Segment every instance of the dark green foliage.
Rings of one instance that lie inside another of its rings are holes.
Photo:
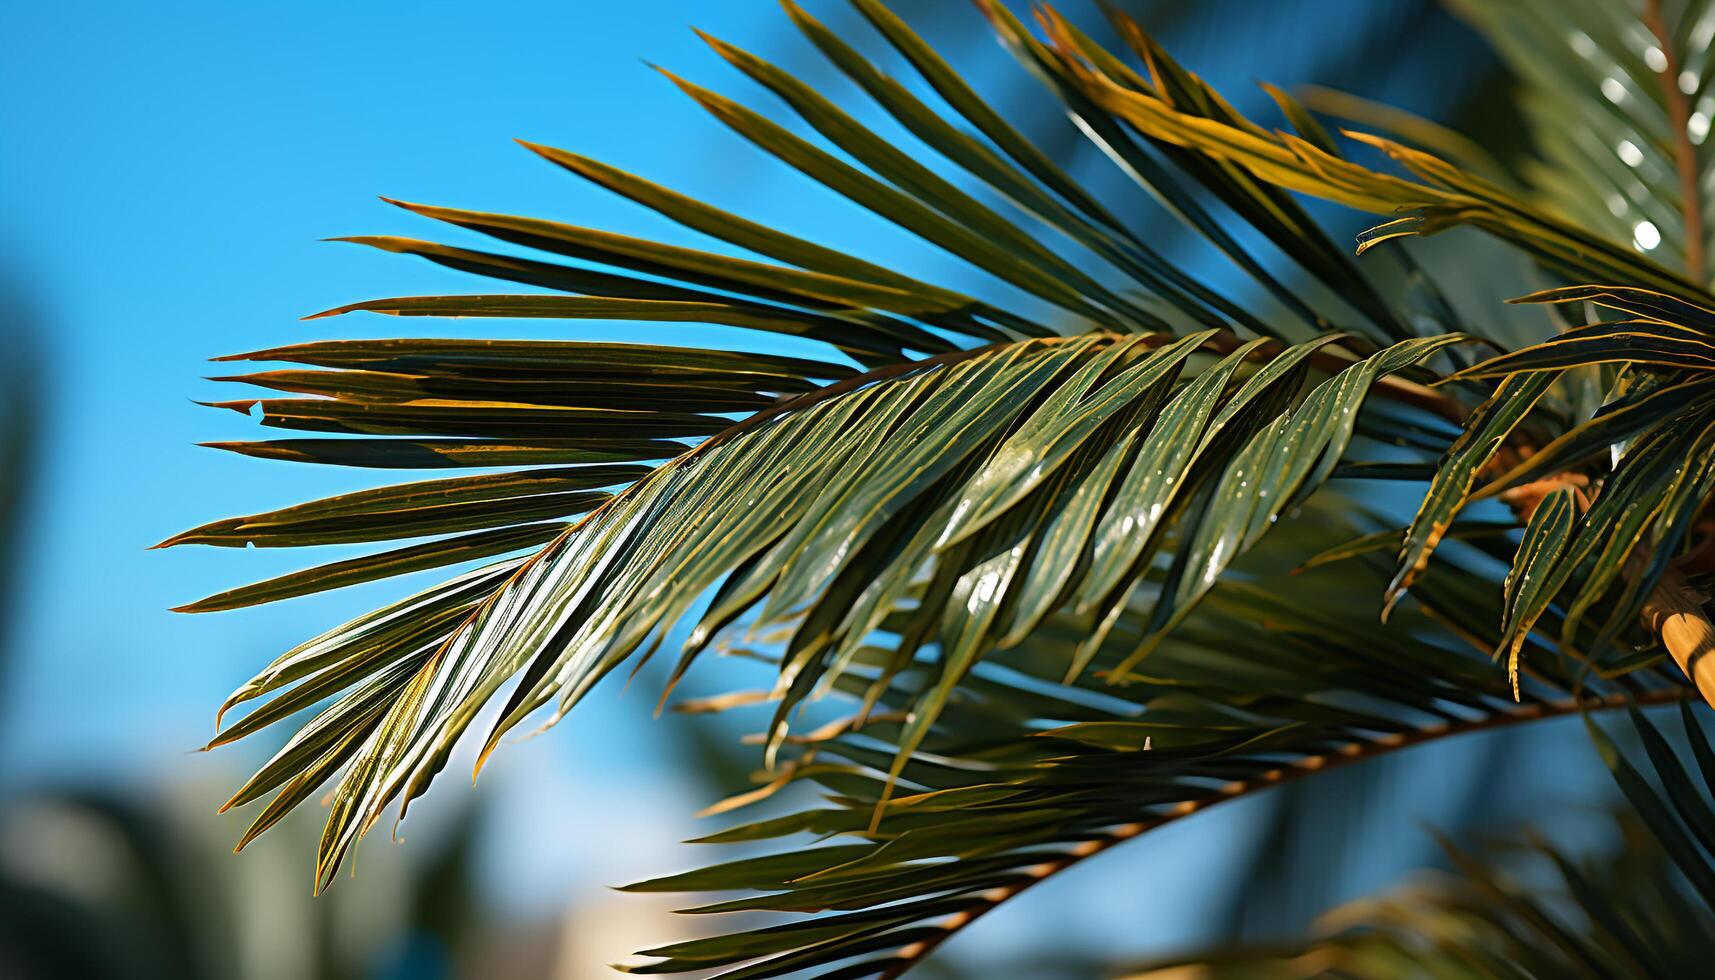
[[[1133,201],[1099,201],[987,104],[904,22],[873,0],[854,4],[916,81],[901,81],[793,3],[787,15],[842,74],[949,166],[896,147],[784,69],[710,37],[715,53],[778,98],[813,138],[676,75],[678,85],[715,118],[792,169],[1009,286],[1028,314],[771,229],[572,152],[526,143],[543,159],[755,258],[673,246],[553,221],[397,202],[408,211],[533,252],[527,257],[386,236],[345,239],[548,293],[399,297],[321,313],[567,319],[721,325],[812,341],[809,357],[572,341],[405,339],[307,343],[224,358],[289,365],[224,379],[285,394],[220,404],[314,436],[222,445],[249,455],[363,467],[494,469],[372,490],[206,524],[163,543],[269,547],[418,540],[201,599],[185,610],[231,609],[439,566],[467,566],[449,581],[315,637],[272,662],[223,706],[255,705],[215,743],[318,709],[228,805],[268,801],[245,843],[333,781],[317,869],[319,888],[390,805],[422,794],[483,709],[501,699],[480,758],[528,717],[557,720],[607,674],[655,655],[677,624],[692,628],[673,658],[672,682],[708,650],[747,654],[774,667],[762,702],[764,785],[730,806],[815,785],[820,803],[711,835],[711,842],[774,842],[780,849],[634,888],[741,893],[696,909],[816,914],[658,949],[646,973],[733,967],[725,976],[898,974],[974,917],[1064,866],[1212,804],[1433,739],[1569,713],[1698,697],[1639,612],[1677,582],[1715,476],[1715,308],[1694,262],[1689,279],[1555,204],[1381,137],[1332,134],[1291,94],[1270,90],[1296,135],[1249,121],[1127,18],[1113,15],[1118,54],[1048,9],[1036,34],[1001,5],[979,3],[999,37],[1113,163],[1224,253],[1264,301],[1254,309],[1187,274],[1121,218]],[[1462,226],[1493,234],[1563,286],[1524,298],[1562,311],[1570,329],[1522,349],[1456,315],[1440,284],[1404,256],[1405,277],[1377,275],[1319,228],[1294,191],[1388,216],[1358,248]],[[1605,753],[1671,860],[1685,861],[1709,811],[1680,807],[1688,781],[1645,727],[1644,746],[1674,803],[1665,810],[1621,754]],[[1467,891],[1560,944],[1551,956],[1590,952],[1543,925],[1536,905],[1469,862]],[[1418,485],[1423,503],[1408,528],[1364,517],[1374,480]],[[1609,893],[1569,862],[1553,855],[1575,895]],[[971,193],[982,184],[1030,218],[1023,224]],[[1355,162],[1367,147],[1405,175]],[[1621,320],[1582,322],[1588,306],[1619,311]]]

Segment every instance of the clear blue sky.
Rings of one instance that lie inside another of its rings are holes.
[[[376,195],[555,218],[692,243],[693,236],[547,165],[510,142],[515,137],[576,149],[750,215],[959,286],[967,273],[739,143],[643,64],[645,57],[728,92],[752,93],[685,28],[689,23],[786,62],[807,50],[772,4],[630,0],[624,3],[175,3],[0,5],[0,329],[10,351],[33,348],[41,427],[25,536],[23,588],[4,636],[12,652],[0,702],[0,788],[59,778],[98,778],[136,784],[225,780],[268,745],[193,757],[223,696],[279,650],[399,592],[392,582],[251,610],[187,618],[167,607],[311,562],[306,554],[146,548],[185,526],[369,484],[376,474],[255,461],[195,447],[197,441],[255,437],[255,425],[192,400],[237,396],[203,380],[208,356],[314,338],[444,331],[546,337],[563,328],[538,324],[452,324],[356,317],[299,323],[299,315],[372,296],[482,289],[476,281],[413,260],[316,241],[328,235],[383,233],[460,238],[376,201]],[[634,800],[636,835],[682,836],[695,800],[671,775],[681,760],[645,724],[649,697],[594,698],[548,738],[505,751],[494,766],[554,784],[532,792],[498,774],[515,841],[493,845],[493,876],[512,891],[549,900],[565,892],[555,876],[580,867],[610,883],[685,861],[672,851],[662,867],[620,866],[646,844],[603,861],[567,841],[546,861],[521,851],[600,823],[596,793]],[[1230,86],[1260,75],[1298,81],[1306,65],[1363,39],[1362,17],[1345,32],[1324,32],[1272,47],[1263,23],[1228,62],[1192,62]],[[936,33],[1000,70],[974,12],[940,13]],[[1434,66],[1405,66],[1385,81],[1395,97],[1432,90]],[[648,328],[648,340],[731,344],[736,336],[703,328]],[[1167,935],[1196,913],[1195,901],[1156,911],[1145,930]],[[584,329],[580,336],[639,339],[642,327]],[[1200,830],[1216,856],[1241,830]],[[1341,3],[1305,3],[1294,20]],[[469,792],[449,778],[435,795]],[[816,3],[835,22],[845,11]],[[1208,51],[1213,37],[1186,39]]]
[[[743,44],[765,48],[782,35],[779,17],[765,5],[633,4],[107,4],[99,13],[50,4],[7,4],[0,12],[0,148],[0,282],[8,310],[34,314],[7,331],[30,331],[42,398],[22,575],[0,720],[0,783],[86,778],[138,783],[228,780],[279,737],[209,756],[185,755],[210,735],[213,706],[258,667],[290,645],[400,592],[393,582],[258,609],[196,617],[168,613],[170,605],[338,554],[146,548],[191,524],[374,483],[389,474],[254,461],[195,446],[198,441],[256,437],[255,424],[192,400],[238,396],[204,380],[207,356],[319,337],[446,329],[446,325],[368,317],[299,323],[298,316],[357,298],[483,288],[447,269],[317,240],[348,233],[440,234],[426,223],[377,201],[376,195],[528,213],[688,240],[688,235],[555,169],[513,144],[514,136],[575,148],[764,214],[818,214],[817,190],[802,183],[735,181],[747,151],[644,65],[643,56],[709,77],[717,62],[685,27],[691,19]],[[656,796],[673,792],[665,746],[650,740],[643,697],[599,698],[553,737],[511,751],[542,778]],[[694,801],[668,795],[653,832],[675,840]],[[515,336],[552,334],[540,324],[487,323],[460,329]],[[732,342],[705,329],[650,330],[664,342]],[[608,878],[661,869],[603,869]],[[537,794],[563,807],[573,792]],[[640,339],[623,327],[592,334]]]

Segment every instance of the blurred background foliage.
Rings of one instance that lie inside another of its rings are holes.
[[[839,83],[770,4],[374,4],[361,13],[316,3],[271,10],[178,2],[96,17],[54,5],[8,5],[0,14],[0,259],[0,344],[0,874],[0,973],[8,977],[601,977],[606,962],[679,929],[659,902],[602,889],[686,862],[657,843],[696,832],[687,814],[741,786],[749,762],[727,720],[673,715],[651,724],[643,697],[617,697],[492,777],[482,796],[444,792],[411,823],[411,848],[371,847],[353,880],[312,902],[307,866],[317,815],[304,813],[238,860],[226,854],[236,826],[208,811],[256,749],[193,757],[206,707],[282,638],[370,602],[370,591],[245,612],[195,640],[166,611],[226,573],[180,556],[142,556],[142,546],[200,514],[209,482],[246,501],[272,491],[274,469],[214,459],[189,444],[211,432],[186,402],[201,356],[314,331],[289,317],[375,287],[377,266],[310,248],[309,239],[395,221],[362,194],[417,194],[499,209],[508,197],[563,199],[563,183],[510,187],[523,165],[500,137],[540,138],[610,159],[739,210],[829,229],[832,243],[880,241],[815,188],[789,187],[635,62],[643,56],[689,73],[713,67],[682,25],[706,26],[836,91]],[[1230,807],[1064,876],[951,945],[922,975],[1088,976],[1176,945],[1291,935],[1327,909],[1447,860],[1424,826],[1458,837],[1475,826],[1524,818],[1573,851],[1613,841],[1607,778],[1583,741],[1554,726],[1439,744]],[[1530,155],[1509,75],[1470,27],[1431,0],[1156,0],[1119,3],[1249,115],[1272,106],[1255,80],[1359,94],[1461,132],[1507,168]],[[968,4],[898,0],[893,5],[1067,168],[1095,189],[1118,179],[995,42]],[[1518,260],[1466,233],[1415,246],[1425,265],[1478,270],[1464,296],[1512,296],[1535,284]],[[1161,214],[1138,216],[1162,251],[1212,282],[1223,266],[1207,245]],[[627,228],[643,217],[578,198],[588,224]],[[1312,204],[1337,235],[1356,234],[1363,217]],[[809,6],[837,30],[856,27],[857,15],[831,2]],[[436,273],[385,266],[389,282],[439,282]],[[723,688],[714,672],[690,681],[687,695]],[[1053,960],[1017,960],[1052,934]],[[1068,9],[1096,29],[1094,10]]]

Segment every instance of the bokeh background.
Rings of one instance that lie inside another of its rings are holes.
[[[963,290],[983,289],[981,276],[846,204],[730,135],[647,67],[646,59],[764,107],[769,103],[692,35],[691,23],[797,71],[889,132],[766,0],[585,2],[149,3],[50,4],[0,0],[0,977],[599,977],[632,950],[695,928],[657,899],[616,894],[608,886],[688,867],[705,856],[675,842],[707,830],[692,813],[738,787],[753,760],[730,725],[652,714],[651,678],[599,692],[552,733],[501,751],[475,791],[446,779],[390,843],[383,828],[360,852],[355,877],[312,901],[313,806],[235,858],[229,856],[244,818],[213,811],[280,736],[201,755],[217,703],[273,654],[410,586],[392,581],[250,610],[188,617],[168,607],[308,563],[295,554],[147,548],[191,524],[372,484],[377,474],[249,460],[194,445],[255,435],[250,421],[194,402],[219,396],[206,357],[306,339],[437,330],[548,338],[564,326],[487,320],[479,326],[355,317],[299,322],[300,315],[371,296],[464,291],[456,272],[317,240],[339,234],[422,234],[421,221],[376,201],[376,195],[554,218],[708,248],[711,243],[547,165],[512,144],[515,137],[575,149],[755,218]],[[1440,746],[1403,762],[1339,773],[1315,792],[1247,801],[1177,826],[1054,881],[950,944],[939,975],[1087,976],[1128,958],[1230,935],[1267,936],[1436,860],[1423,826],[1459,828],[1526,815],[1549,825],[1598,807],[1604,782],[1583,747],[1547,729]],[[1255,81],[1336,86],[1466,128],[1497,150],[1520,149],[1518,127],[1494,110],[1508,82],[1479,38],[1430,0],[1137,0],[1123,4],[1243,109],[1274,118]],[[895,5],[991,98],[1188,266],[1219,283],[1220,261],[1098,158],[960,0],[899,0]],[[739,341],[717,328],[592,325],[579,336],[718,346]],[[810,9],[901,74],[856,15],[833,0],[811,0]],[[1530,284],[1519,265],[1496,252],[1475,295],[1501,298]],[[1428,248],[1470,256],[1483,242],[1455,237]],[[1342,237],[1361,227],[1356,216],[1321,210]],[[1095,5],[1069,0],[1067,11],[1097,29]],[[716,669],[697,690],[731,682]]]

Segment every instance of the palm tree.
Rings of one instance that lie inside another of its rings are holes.
[[[1110,11],[1113,47],[1046,7],[1029,26],[1001,4],[978,0],[998,38],[1120,172],[1229,258],[1240,284],[1219,288],[1184,271],[1129,219],[1134,199],[1088,192],[878,0],[852,1],[915,81],[904,83],[789,0],[786,13],[818,50],[915,141],[892,143],[780,67],[712,37],[717,54],[782,100],[811,138],[692,82],[669,76],[714,118],[798,171],[985,273],[993,287],[976,296],[755,223],[574,152],[525,143],[547,161],[748,254],[702,251],[547,220],[393,201],[413,213],[530,250],[522,255],[390,236],[345,239],[532,290],[374,300],[320,313],[694,323],[790,336],[799,355],[632,344],[449,338],[306,342],[221,359],[292,365],[223,379],[287,394],[220,403],[306,436],[218,445],[253,457],[379,468],[480,469],[213,522],[163,543],[277,547],[425,539],[209,596],[185,611],[232,609],[432,568],[463,567],[449,580],[312,638],[266,666],[221,708],[255,705],[213,741],[221,745],[320,706],[226,806],[267,798],[240,847],[332,781],[331,808],[316,860],[318,889],[395,801],[401,817],[488,708],[477,765],[526,718],[560,719],[605,675],[676,645],[665,692],[710,649],[770,664],[770,685],[682,706],[764,710],[760,781],[718,811],[814,786],[815,801],[705,838],[754,848],[739,859],[631,886],[636,891],[736,891],[697,912],[783,913],[785,922],[657,948],[642,972],[716,970],[729,977],[901,975],[973,920],[1062,869],[1220,803],[1460,734],[1581,714],[1635,812],[1627,855],[1598,869],[1543,845],[1565,892],[1536,896],[1498,878],[1474,852],[1454,849],[1463,879],[1353,915],[1289,950],[1229,952],[1207,969],[1267,974],[1320,969],[1671,975],[1706,951],[1715,881],[1715,759],[1697,701],[1715,702],[1707,584],[1715,458],[1715,297],[1707,288],[1710,4],[1463,0],[1518,78],[1535,154],[1520,164],[1427,122],[1328,92],[1311,103],[1393,131],[1332,133],[1304,101],[1273,88],[1286,130],[1248,120],[1125,15]],[[1455,229],[1488,235],[1538,269],[1541,336],[1521,342],[1467,269],[1426,268],[1409,239]],[[1385,217],[1349,255],[1310,216],[1300,194]],[[1691,766],[1643,710],[1677,704]],[[1623,749],[1594,716],[1618,708],[1628,734]]]

